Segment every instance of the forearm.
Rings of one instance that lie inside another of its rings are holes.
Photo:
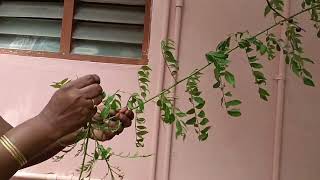
[[[11,125],[0,116],[0,136],[2,136],[3,135],[11,129],[13,128]]]
[[[47,160],[54,156],[63,150],[65,147],[58,143],[54,143],[52,144],[42,152],[35,156],[31,159],[28,162],[22,169],[25,168],[38,164]]]
[[[21,152],[25,156],[27,160],[30,160],[38,154],[44,150],[51,144],[55,142],[60,136],[54,132],[50,129],[48,125],[44,124],[45,120],[38,116],[32,119],[31,119],[20,125],[15,128],[13,128],[6,133],[5,134],[9,139]],[[0,145],[0,176],[4,179],[9,179],[16,171],[20,169],[20,165],[12,156],[7,149]]]
[[[52,144],[48,147],[42,152],[38,154],[28,161],[28,163],[22,168],[24,168],[38,164],[49,159],[54,156],[60,152],[65,148],[76,143],[77,143],[78,135],[81,131],[82,130],[78,130],[78,131],[71,133],[61,138],[54,143]]]
[[[29,160],[28,162],[23,168],[29,167],[40,163],[49,159],[64,149],[64,148],[65,147],[58,143],[54,143],[51,145],[42,152],[38,154],[34,157]],[[11,125],[0,116],[0,136],[4,135],[6,133],[13,128]]]

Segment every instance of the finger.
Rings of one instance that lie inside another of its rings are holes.
[[[123,108],[118,112],[122,113],[126,113],[124,112],[128,110],[128,109],[129,108],[125,107]]]
[[[111,140],[116,134],[110,131],[106,131],[108,132],[104,131],[103,134],[103,141],[107,140]]]
[[[130,127],[132,123],[132,122],[125,114],[121,113],[119,113],[119,118],[122,123],[122,124],[126,129],[126,127]]]
[[[103,120],[99,113],[96,113],[93,117],[92,119],[97,122],[102,122]]]
[[[89,109],[91,109],[95,108],[95,101],[94,103],[93,99],[85,99],[84,99],[82,104],[81,102],[81,107],[85,107]]]
[[[118,130],[115,132],[117,136],[118,135],[121,134],[123,132],[124,128],[123,126],[120,126]]]
[[[111,117],[115,116],[117,113],[116,111],[112,110],[110,110],[109,115]]]
[[[134,120],[134,114],[131,110],[127,110],[125,113],[125,114],[128,118],[132,120],[133,118]]]
[[[81,89],[81,91],[87,99],[91,99],[96,97],[100,95],[102,95],[103,90],[101,86],[98,84],[92,84],[90,85],[85,87]]]
[[[96,113],[97,112],[97,108],[95,106],[94,108],[90,110],[88,114],[87,119],[88,123],[90,121],[92,121],[93,117]]]
[[[92,138],[97,140],[99,141],[103,141],[112,139],[115,135],[115,134],[110,131],[103,131],[95,129],[94,131],[93,129],[93,133],[92,137],[93,136]]]
[[[95,75],[87,75],[82,77],[81,77],[65,85],[67,86],[64,87],[73,87],[81,89],[82,88],[92,84],[100,84],[100,80],[99,76]]]
[[[98,96],[92,99],[94,103],[93,104],[97,105],[101,104],[102,100],[103,100],[103,96],[101,95]]]

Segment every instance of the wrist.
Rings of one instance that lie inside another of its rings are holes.
[[[46,138],[51,141],[54,142],[61,138],[63,135],[63,133],[61,129],[57,128],[56,129],[56,125],[54,125],[52,118],[44,113],[40,113],[39,115],[35,117],[37,122],[43,130],[47,132],[46,134]]]

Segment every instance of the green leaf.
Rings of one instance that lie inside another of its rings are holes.
[[[205,103],[206,102],[202,99],[204,98],[198,97],[194,97],[193,99],[199,104]]]
[[[179,117],[183,117],[187,116],[187,114],[183,112],[179,111],[180,112],[176,112],[176,115]]]
[[[270,95],[267,90],[263,89],[264,88],[259,88],[259,94],[262,95],[266,96],[270,96]]]
[[[310,86],[315,87],[315,86],[314,82],[310,79],[305,77],[303,79],[305,85],[306,85]]]
[[[221,51],[216,51],[218,52],[211,52],[211,55],[215,57],[213,58],[222,59],[227,59],[228,57],[228,55]]]
[[[241,112],[240,111],[236,109],[231,109],[233,110],[229,110],[228,113],[230,116],[235,117],[240,117],[241,116]]]
[[[201,141],[205,141],[208,137],[208,133],[204,133],[206,134],[200,134],[198,137],[199,140]]]
[[[205,118],[200,122],[200,126],[201,124],[203,126],[205,125],[210,121],[206,118]]]
[[[312,74],[308,71],[305,69],[303,69],[303,70],[304,73],[307,77],[312,78]]]
[[[300,76],[301,69],[298,63],[294,61],[291,61],[291,66],[292,64],[291,68],[292,66],[292,70],[299,78]]]
[[[137,118],[137,122],[140,124],[144,124],[146,122],[145,118]]]
[[[147,94],[145,92],[141,92],[141,96],[144,98],[146,98]]]
[[[140,68],[146,71],[150,71],[152,69],[148,66],[145,65]]]
[[[258,63],[250,63],[250,66],[253,68],[260,69],[264,67],[260,64]]]
[[[146,72],[139,70],[141,71],[138,71],[139,76],[147,78],[148,76],[144,73]]]
[[[115,95],[111,95],[113,96],[108,96],[108,97],[104,103],[106,106],[111,104],[111,103],[114,99]]]
[[[137,126],[137,128],[141,130],[146,129],[146,127],[144,126]]]
[[[203,110],[199,112],[198,117],[203,118],[205,117],[205,112]]]
[[[263,95],[260,95],[260,98],[266,101],[268,101],[268,97]]]
[[[214,87],[215,89],[220,87],[221,83],[222,82],[218,81],[213,85],[213,89]]]
[[[270,95],[267,90],[263,89],[264,88],[259,88],[259,92],[260,98],[266,101],[268,101],[268,96],[270,96]]]
[[[94,155],[94,159],[97,160],[99,158],[99,154],[95,149]]]
[[[310,63],[315,64],[314,61],[310,60],[312,59],[306,58],[301,58],[302,60]]]
[[[49,85],[52,87],[57,89],[61,88],[61,85],[57,84],[52,84],[54,85]]]
[[[262,44],[260,47],[260,54],[263,55],[266,53],[268,49],[267,46],[266,46]]]
[[[193,108],[191,109],[188,111],[187,110],[187,114],[194,114],[195,113],[195,109]]]
[[[209,63],[214,63],[217,67],[218,62],[217,64],[217,61],[211,54],[207,53],[206,56],[206,58]]]
[[[223,51],[227,51],[229,49],[231,37],[228,37],[226,40],[219,43],[216,49],[218,52],[218,50]]]
[[[253,71],[253,75],[254,75],[256,79],[260,79],[265,80],[266,79],[263,73],[259,71]]]
[[[214,65],[218,68],[220,67],[219,63],[225,64],[229,62],[228,60],[227,62],[228,55],[221,51],[217,51],[217,52],[212,51],[212,52],[207,53],[206,56],[208,62],[210,63],[214,63]]]
[[[148,131],[138,131],[137,134],[138,136],[142,136],[148,133]]]
[[[151,82],[146,78],[142,78],[144,77],[140,78],[139,77],[139,81],[143,83]]]
[[[252,63],[258,60],[256,56],[251,56],[253,57],[248,57],[249,62]]]
[[[286,64],[290,64],[290,58],[287,54],[285,60]]]
[[[196,122],[196,118],[194,117],[186,121],[186,124],[189,125],[194,125]]]
[[[106,119],[108,117],[110,110],[110,106],[108,105],[106,105],[103,109],[100,115],[100,116],[102,119]]]
[[[231,92],[227,92],[226,94],[225,92],[225,96],[230,97],[232,97],[232,93]]]
[[[180,122],[181,121],[176,121],[176,138],[181,135],[182,135],[182,126]]]
[[[236,106],[241,104],[242,102],[239,100],[233,100],[225,103],[227,109],[228,108],[231,106]]]
[[[62,84],[66,84],[64,83],[68,82],[69,79],[67,78],[65,79],[60,82]]]
[[[235,78],[233,74],[227,71],[225,73],[225,79],[228,83],[234,87],[235,85]]]
[[[205,102],[201,103],[196,106],[197,109],[201,109],[205,106]]]
[[[110,153],[112,149],[110,148],[105,149],[102,145],[98,145],[98,147],[101,153],[101,157],[106,160],[110,157]]]
[[[143,111],[144,109],[144,102],[140,99],[136,99],[138,103],[139,109],[139,110]]]
[[[268,5],[265,7],[264,16],[266,16],[270,13],[271,9],[269,5]]]
[[[205,128],[206,129],[201,130],[202,135],[203,134],[208,132],[211,127],[212,126],[209,126]]]
[[[161,99],[160,98],[157,102],[157,106],[161,107],[162,105],[163,104]]]
[[[169,117],[169,123],[172,124],[176,119],[174,115],[175,114],[170,114]]]

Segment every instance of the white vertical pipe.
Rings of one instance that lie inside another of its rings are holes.
[[[275,127],[274,142],[273,163],[273,167],[272,180],[280,180],[281,158],[282,144],[283,132],[284,110],[285,88],[286,69],[285,56],[282,52],[279,58],[279,68],[277,78],[276,76],[277,82],[277,97],[276,112]],[[290,11],[290,0],[284,0],[285,7],[284,8],[284,14],[282,14],[286,17],[289,17]],[[286,32],[286,26],[282,26],[281,29],[281,37],[282,39],[286,39],[285,30]]]
[[[155,139],[157,140],[153,141],[152,152],[154,152],[154,156],[152,156],[152,166],[151,171],[150,180],[154,180],[156,179],[157,167],[157,163],[159,139],[159,130],[161,118],[161,112],[159,108],[157,107],[155,112],[154,114],[155,126],[153,127],[154,131],[152,138],[153,137],[157,138]],[[164,0],[162,3],[166,4],[164,6],[165,8],[163,12],[165,17],[164,24],[163,26],[161,40],[167,39],[168,37],[169,24],[170,14],[170,10],[171,0]],[[159,94],[162,90],[164,86],[165,68],[165,64],[163,60],[161,60],[159,64],[159,73],[160,77],[157,85],[156,94]],[[162,54],[160,54],[160,57],[162,57]]]
[[[182,13],[184,4],[184,0],[175,0],[175,14],[174,35],[173,39],[175,43],[175,56],[178,61],[179,59],[180,39],[181,35],[182,17]],[[175,125],[171,125],[166,132],[166,142],[165,147],[164,172],[163,180],[168,180],[170,179],[171,161],[172,143],[173,135],[172,137],[173,131],[173,126]],[[173,97],[177,96],[176,95],[176,88],[173,88],[172,91]],[[171,79],[170,84],[174,84],[175,83],[174,79]],[[175,78],[178,78],[178,73],[177,75]],[[174,103],[175,105],[175,101],[174,99]]]

